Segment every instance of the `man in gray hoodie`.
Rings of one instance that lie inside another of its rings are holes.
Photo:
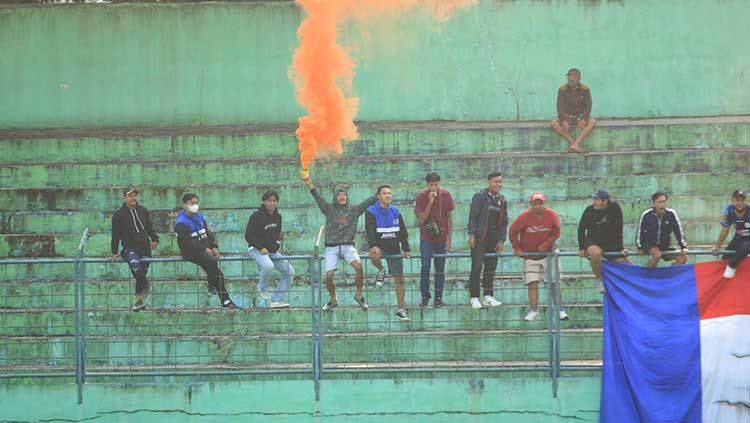
[[[301,178],[308,186],[321,211],[325,216],[326,220],[325,231],[325,255],[326,287],[330,295],[330,301],[322,307],[324,311],[330,310],[338,305],[333,278],[341,257],[352,266],[355,271],[356,292],[353,300],[364,310],[368,310],[368,306],[362,293],[363,285],[363,270],[355,244],[355,238],[359,216],[363,214],[369,206],[377,202],[377,197],[373,196],[356,205],[349,205],[347,191],[343,189],[336,189],[332,203],[326,202],[314,186],[309,176]]]

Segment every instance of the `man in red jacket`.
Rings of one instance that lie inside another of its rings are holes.
[[[548,260],[545,256],[524,256],[524,254],[539,252],[549,252],[554,248],[555,242],[560,237],[560,219],[554,211],[545,206],[546,198],[542,192],[534,192],[530,199],[531,207],[520,213],[509,228],[509,238],[516,255],[524,258],[524,279],[527,286],[530,305],[530,310],[524,320],[533,321],[538,317],[538,286],[541,279],[546,281]],[[558,258],[554,257],[549,260],[552,264],[551,273],[551,287],[553,294],[555,291],[555,275],[559,273],[559,263]],[[568,320],[567,315],[560,304],[559,319]],[[557,301],[556,296],[552,296],[555,301]]]

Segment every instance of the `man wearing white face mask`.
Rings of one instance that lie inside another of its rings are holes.
[[[231,301],[225,287],[224,276],[218,265],[220,255],[214,234],[209,231],[204,217],[199,212],[199,197],[193,193],[183,195],[183,210],[178,214],[174,230],[177,236],[178,245],[183,259],[198,265],[207,273],[208,289],[209,293],[214,294],[218,293],[223,308],[236,309],[236,305]]]

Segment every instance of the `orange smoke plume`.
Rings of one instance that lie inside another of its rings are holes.
[[[290,75],[294,83],[299,104],[307,110],[308,114],[300,119],[296,135],[299,143],[301,167],[306,170],[320,152],[342,153],[342,141],[349,141],[357,138],[357,127],[353,122],[358,110],[359,99],[351,93],[356,64],[343,46],[338,43],[338,32],[340,25],[350,19],[363,19],[388,13],[401,12],[423,5],[437,20],[446,21],[457,8],[476,3],[477,0],[296,0],[307,14],[297,32],[300,43],[294,54]]]

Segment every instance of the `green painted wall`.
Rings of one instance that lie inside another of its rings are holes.
[[[749,50],[731,47],[750,37],[749,10],[745,0],[547,1],[482,0],[479,5],[458,12],[452,21],[440,26],[420,13],[410,13],[389,21],[382,19],[367,23],[364,32],[348,26],[341,38],[351,45],[360,63],[354,89],[361,98],[360,120],[510,120],[547,119],[555,115],[555,94],[568,67],[577,66],[583,70],[583,81],[592,87],[595,116],[645,117],[743,114],[750,113],[750,92],[746,88],[750,67]],[[303,14],[292,2],[254,2],[235,4],[150,4],[35,6],[0,6],[0,93],[0,127],[62,127],[295,122],[301,113],[286,74],[296,42],[295,30]]]
[[[6,383],[0,387],[0,407],[3,411],[0,421],[69,421],[90,420],[128,422],[197,422],[201,423],[235,421],[273,422],[411,422],[415,421],[448,422],[464,421],[481,422],[547,423],[594,422],[598,420],[599,398],[599,377],[597,373],[567,376],[561,379],[558,399],[552,399],[550,380],[541,373],[488,374],[484,373],[469,377],[454,376],[419,379],[408,378],[352,380],[326,380],[322,382],[320,404],[312,399],[312,383],[308,381],[183,381],[166,378],[122,384],[89,382],[86,386],[84,406],[75,405],[75,384],[66,383]],[[54,403],[56,407],[28,407],[29,402],[40,398],[49,404]]]

